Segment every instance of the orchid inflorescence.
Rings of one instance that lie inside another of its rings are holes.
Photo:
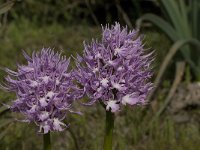
[[[152,61],[152,53],[146,54],[142,42],[142,37],[138,36],[138,31],[133,30],[133,31],[128,32],[127,27],[123,28],[117,23],[111,27],[107,26],[103,29],[103,33],[102,38],[100,42],[94,40],[89,44],[84,43],[84,53],[82,57],[78,55],[76,61],[77,69],[75,75],[78,82],[82,85],[86,95],[90,98],[89,104],[99,101],[105,105],[107,111],[115,112],[120,111],[121,106],[128,104],[132,106],[137,105],[142,105],[146,104],[146,99],[147,95],[152,88],[152,83],[148,80],[152,77],[152,73],[150,65]]]
[[[61,121],[66,117],[66,113],[71,111],[71,106],[77,94],[70,89],[76,88],[74,87],[73,82],[72,72],[67,71],[71,59],[67,59],[58,53],[54,53],[52,49],[42,49],[42,51],[37,53],[33,53],[31,58],[24,52],[25,57],[29,64],[22,66],[18,65],[18,69],[16,72],[6,68],[6,72],[9,74],[6,78],[7,84],[3,88],[9,91],[16,92],[17,98],[10,107],[12,111],[18,112],[22,113],[25,117],[24,121],[31,122],[35,122],[36,125],[40,127],[40,132],[47,133],[50,131],[62,131],[67,125]]]
[[[71,59],[67,59],[59,53],[55,53],[53,50],[44,48],[39,52],[34,52],[30,58],[24,51],[24,56],[29,64],[25,65],[18,65],[17,71],[13,71],[9,69],[5,69],[8,74],[5,85],[1,85],[1,88],[11,92],[15,92],[17,98],[9,108],[13,111],[18,112],[24,115],[27,122],[33,122],[40,128],[39,131],[45,134],[51,131],[63,131],[67,126],[64,122],[67,113],[73,112],[72,109],[73,102],[86,96],[90,99],[87,104],[91,105],[98,101],[103,104],[107,111],[111,111],[112,113],[119,112],[124,104],[133,106],[138,105],[144,105],[147,103],[146,98],[153,86],[149,79],[152,77],[151,65],[152,59],[152,53],[147,53],[142,42],[143,38],[139,36],[137,30],[128,31],[127,27],[122,28],[118,22],[117,24],[111,26],[107,25],[103,30],[102,38],[100,41],[94,40],[89,44],[84,43],[84,50],[83,56],[78,55],[75,59],[76,67],[74,70],[67,70]]]

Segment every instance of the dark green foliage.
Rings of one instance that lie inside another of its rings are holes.
[[[84,4],[84,1],[76,0],[49,0],[22,0],[16,4],[14,8],[11,12],[11,18],[15,19],[26,18],[36,24],[40,25],[44,25],[50,23],[60,22],[65,23],[78,23],[80,20],[88,15],[88,11],[86,7],[84,5],[83,7],[80,5]]]
[[[164,10],[165,18],[167,19],[164,19],[154,14],[147,14],[143,15],[139,20],[138,18],[138,25],[140,26],[141,21],[146,20],[151,22],[161,29],[170,39],[172,41],[176,44],[181,43],[185,43],[178,47],[177,48],[178,50],[179,48],[183,58],[187,61],[190,66],[192,71],[193,71],[194,77],[195,80],[199,80],[200,68],[199,70],[200,61],[199,57],[200,51],[200,42],[199,33],[200,31],[198,27],[200,20],[199,11],[200,13],[200,1],[198,0],[192,0],[188,2],[185,0],[176,0],[178,1],[170,0],[160,0],[160,4],[163,6]]]
[[[14,3],[13,1],[9,1],[5,3],[0,5],[0,15],[4,14],[5,13],[9,10],[10,10]]]
[[[8,18],[10,21],[14,19],[20,21],[23,17],[35,24],[40,26],[54,23],[71,24],[88,23],[93,25],[96,23],[95,18],[101,24],[112,23],[110,22],[120,21],[125,23],[123,18],[123,14],[117,10],[116,4],[119,2],[121,7],[125,10],[125,12],[132,22],[133,22],[140,16],[146,12],[149,12],[153,8],[154,13],[160,13],[160,9],[156,6],[155,1],[137,0],[111,0],[113,1],[107,0],[16,0],[15,4],[13,8],[9,14]],[[6,2],[6,0],[3,1]]]

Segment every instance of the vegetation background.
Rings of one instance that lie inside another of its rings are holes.
[[[163,7],[159,0],[56,0],[19,0],[14,2],[14,4],[11,9],[0,16],[0,68],[7,67],[12,69],[16,69],[16,63],[26,63],[22,55],[22,50],[26,51],[30,54],[35,50],[39,50],[45,47],[50,47],[56,50],[61,50],[68,56],[83,52],[83,41],[89,41],[93,38],[99,38],[101,35],[101,25],[112,24],[117,21],[124,25],[128,25],[129,29],[136,28],[136,21],[146,13],[152,13],[162,18],[166,15],[163,11]],[[163,114],[157,115],[161,108],[164,106],[175,77],[176,63],[181,60],[185,62],[184,58],[180,52],[177,52],[174,58],[170,60],[169,66],[164,75],[158,91],[153,98],[152,103],[144,108],[126,108],[121,112],[117,116],[114,133],[114,150],[200,150],[200,135],[199,122],[196,118],[191,121],[177,121],[171,113],[168,104]],[[82,106],[81,110],[86,114],[82,116],[74,115],[68,115],[66,122],[70,122],[70,128],[61,133],[56,133],[52,134],[53,140],[53,149],[64,150],[64,149],[73,150],[100,150],[103,139],[105,120],[105,113],[98,103],[89,109]],[[37,150],[42,149],[42,136],[38,134],[35,125],[18,122],[13,119],[19,115],[6,110],[4,106],[0,107],[0,150]],[[174,41],[169,38],[164,32],[149,22],[145,22],[142,26],[140,33],[145,35],[145,45],[151,50],[155,50],[156,57],[154,65],[155,79],[160,70],[161,65]],[[189,66],[186,61],[186,67],[181,84],[190,84],[187,82],[197,82]],[[7,93],[0,91],[0,103],[4,103],[9,104],[15,98],[13,94]],[[189,107],[189,111],[195,114],[199,117],[199,107]],[[3,81],[5,74],[3,70],[0,70],[0,81]],[[174,0],[185,2],[187,7],[190,4],[189,0]],[[5,3],[11,2],[8,0],[1,0],[0,5]]]

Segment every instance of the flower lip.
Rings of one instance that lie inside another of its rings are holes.
[[[103,87],[108,87],[108,84],[109,82],[107,78],[103,78],[100,82]]]
[[[49,76],[43,76],[45,77],[40,77],[45,84],[47,84],[50,78]]]
[[[39,119],[42,121],[46,120],[49,116],[49,113],[47,111],[43,111],[43,113],[42,111],[40,115],[39,113]]]
[[[107,111],[111,110],[111,112],[114,112],[112,113],[119,111],[120,107],[117,101],[115,100],[110,100],[107,102],[106,109]]]
[[[94,58],[102,58],[102,55],[99,53],[98,52],[95,56],[97,57]]]
[[[52,91],[50,91],[46,94],[45,98],[49,100],[50,99],[52,99],[55,95],[56,94]]]
[[[139,102],[138,98],[139,96],[135,93],[133,94],[128,94],[122,97],[122,104],[124,105],[128,104],[133,105],[137,104]]]
[[[118,90],[119,91],[123,91],[127,89],[128,88],[126,88],[124,83],[119,83],[111,82],[113,87],[114,88]]]
[[[95,73],[99,71],[98,67],[95,67],[93,70],[94,74]]]
[[[115,47],[114,52],[115,50],[114,55],[120,54],[120,52],[124,49],[120,48],[116,48]]]
[[[39,83],[36,81],[31,80],[31,82],[30,86],[35,87],[37,87]]]
[[[57,131],[63,131],[64,129],[60,126],[64,126],[65,128],[66,125],[60,121],[59,120],[58,118],[54,118],[53,121],[53,129]]]
[[[45,98],[43,97],[39,99],[40,104],[42,107],[46,107],[48,104]]]
[[[29,111],[31,113],[35,113],[37,108],[37,105],[33,105]]]

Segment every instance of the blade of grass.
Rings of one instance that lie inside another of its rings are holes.
[[[4,129],[6,130],[3,130],[0,134],[0,141],[3,139],[11,125],[13,125],[11,124],[13,123],[9,124],[7,128]]]
[[[165,8],[167,12],[168,13],[172,23],[174,27],[178,32],[177,32],[179,36],[179,37],[183,37],[181,36],[183,32],[182,31],[182,27],[180,26],[182,18],[181,20],[181,17],[178,6],[177,6],[175,1],[173,0],[161,0],[161,2]]]
[[[142,21],[147,20],[145,21],[149,21],[151,22],[165,32],[170,39],[175,42],[176,41],[178,40],[178,35],[177,37],[176,31],[170,24],[160,17],[157,16],[153,14],[148,13],[150,14],[146,14],[139,18],[136,22],[137,29],[138,28],[142,27],[141,26]]]
[[[180,35],[168,22],[161,18],[153,14],[146,14],[144,15],[138,19],[136,23],[138,29],[139,28],[140,28],[142,21],[144,21],[144,20],[152,22],[154,24],[166,33],[173,42],[175,42],[179,40],[180,40]],[[189,60],[191,59],[190,56],[190,51],[189,47],[183,47],[181,50],[181,52],[183,55],[185,59]]]
[[[179,50],[185,45],[190,44],[195,45],[199,47],[198,50],[200,50],[200,42],[198,40],[190,38],[191,39],[188,39],[180,40],[173,44],[165,58],[160,67],[160,71],[159,69],[158,74],[154,82],[155,87],[150,94],[149,93],[148,99],[151,100],[153,96],[157,90],[157,89],[159,86],[164,73],[165,73],[166,70],[173,57],[176,53]],[[186,60],[196,72],[199,72],[200,71],[190,59]]]
[[[68,130],[71,135],[72,138],[75,146],[76,150],[79,150],[79,147],[76,136],[70,127]]]
[[[1,5],[0,6],[0,15],[6,12],[11,9],[14,4],[14,1],[10,1],[5,3]]]
[[[7,108],[3,106],[3,107],[0,108],[0,116],[4,115],[5,113],[9,111],[9,108]]]
[[[197,0],[193,0],[192,3],[192,11],[191,9],[192,13],[192,22],[193,36],[197,38],[198,34],[198,30],[197,32],[198,28],[198,4]]]
[[[184,29],[186,33],[186,35],[191,36],[191,32],[188,22],[188,13],[186,8],[186,4],[184,0],[179,0],[180,8],[180,10],[182,18]]]
[[[2,139],[6,134],[8,129],[5,129],[4,131],[0,133],[0,140],[2,140]]]
[[[12,122],[14,121],[12,120],[7,120],[3,122],[1,120],[0,129],[8,125]]]
[[[198,1],[197,6],[197,10],[198,8],[197,13],[197,28],[196,26],[197,30],[197,39],[200,40],[200,28],[198,26],[200,23],[200,1]],[[196,1],[197,1],[198,0],[196,0]]]
[[[164,111],[169,104],[171,99],[172,99],[173,96],[176,91],[177,88],[182,79],[183,74],[185,69],[185,63],[183,62],[178,62],[176,65],[176,73],[175,78],[172,85],[168,95],[167,98],[166,98],[164,103],[156,114],[155,117],[156,118],[158,118]]]

